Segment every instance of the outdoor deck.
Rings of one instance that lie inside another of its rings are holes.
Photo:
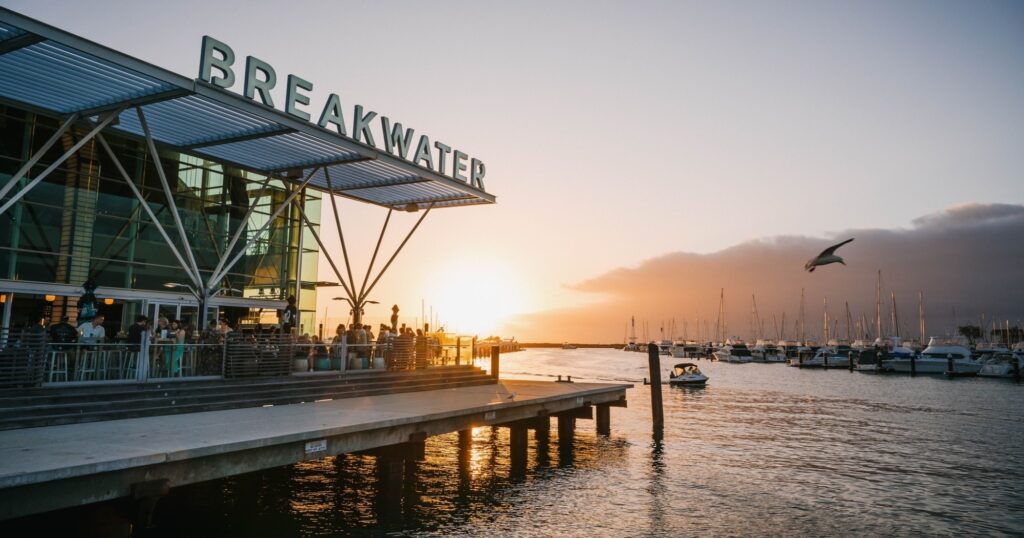
[[[172,487],[334,455],[422,441],[427,436],[465,430],[474,426],[522,423],[568,412],[586,416],[597,405],[599,426],[607,420],[609,406],[624,406],[627,385],[541,382],[508,380],[493,384],[286,405],[170,415],[2,431],[0,435],[0,520],[138,494],[140,489]]]

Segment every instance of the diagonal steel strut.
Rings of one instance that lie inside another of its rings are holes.
[[[288,196],[261,227],[251,236],[247,242],[234,258],[220,269],[220,273],[214,273],[209,280],[208,288],[213,288],[214,284],[220,281],[241,258],[245,253],[248,248],[256,239],[265,230],[272,224],[284,209],[288,207],[297,195],[304,190],[304,189],[314,176],[318,168],[314,168],[303,181],[299,187],[293,191]],[[225,259],[230,253],[225,251]]]
[[[353,294],[353,290],[349,288],[332,258],[329,254],[328,250],[315,230],[312,224],[305,214],[303,209],[296,204],[296,208],[297,208],[301,218],[306,224],[309,230],[320,247],[322,252],[327,259],[344,289],[349,296],[350,300],[355,303],[356,296]]]
[[[191,272],[188,265],[168,235],[166,231],[160,223],[147,202],[105,139],[102,134],[98,134],[97,138],[99,142],[111,159],[116,168],[140,203],[141,208],[145,211],[168,246],[168,247],[196,286],[202,288],[201,282],[198,277]]]
[[[114,120],[125,107],[121,107],[107,116],[101,121],[85,136],[68,150],[59,158],[48,166],[44,171],[34,178],[0,207],[0,214],[2,214],[30,191],[34,187],[87,143],[91,140]],[[13,186],[15,179],[20,181],[20,177],[15,177],[5,187],[6,191],[2,191],[2,194],[6,194],[8,186]],[[26,172],[30,166],[31,160],[23,168]],[[71,123],[71,117],[65,124],[64,130]],[[47,144],[51,145],[57,141],[52,138]],[[41,157],[43,152],[36,154]]]
[[[172,193],[156,147],[141,107],[135,107],[142,128],[147,145],[168,202],[169,208],[186,254],[191,265],[191,271],[195,276],[195,280],[201,281],[201,275],[192,250]]]
[[[403,248],[408,241],[418,228],[425,218],[430,212],[434,206],[434,203],[431,203],[426,210],[413,227],[388,261],[378,274],[364,294],[363,294],[358,298],[360,304],[369,295],[377,283]]]

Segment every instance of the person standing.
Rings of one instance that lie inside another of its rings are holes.
[[[294,295],[290,295],[287,299],[288,303],[281,316],[281,330],[283,334],[291,334],[297,323],[298,313],[296,303],[296,299]]]
[[[148,319],[145,315],[140,315],[136,317],[135,322],[129,327],[127,335],[127,342],[131,350],[135,351],[139,351],[143,339],[145,339]]]

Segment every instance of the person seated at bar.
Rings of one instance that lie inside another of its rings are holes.
[[[105,330],[103,324],[106,317],[102,314],[97,314],[92,320],[84,322],[79,326],[78,331],[83,343],[98,343],[103,341],[105,337]]]
[[[77,342],[78,338],[78,332],[74,326],[70,324],[68,316],[62,316],[60,322],[51,326],[49,330],[51,341],[57,349],[65,349],[70,347],[66,345],[62,346],[59,344],[73,344]]]

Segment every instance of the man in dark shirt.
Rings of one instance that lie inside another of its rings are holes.
[[[146,333],[148,318],[142,314],[136,317],[135,323],[128,328],[127,342],[133,349],[138,350]]]
[[[69,317],[63,316],[60,322],[50,327],[50,336],[52,344],[73,344],[77,342],[78,336],[78,332],[76,328],[68,322]]]

